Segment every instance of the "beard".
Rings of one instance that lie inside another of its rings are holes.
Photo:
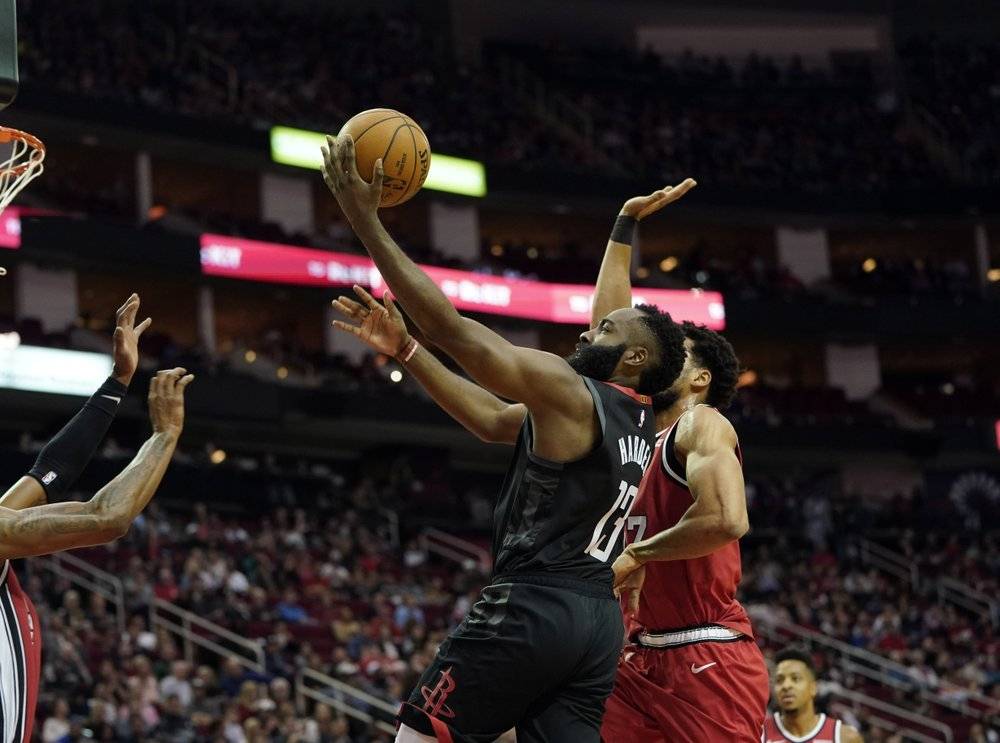
[[[680,399],[680,394],[672,388],[669,388],[652,395],[654,411],[658,412],[669,408]]]
[[[626,348],[626,344],[621,344],[617,346],[597,346],[589,344],[581,346],[565,359],[578,374],[601,381],[607,381],[613,376],[619,362]]]

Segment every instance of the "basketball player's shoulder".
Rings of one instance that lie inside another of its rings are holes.
[[[841,743],[864,743],[863,739],[858,730],[851,726],[842,723],[840,739]]]
[[[710,444],[715,444],[722,442],[735,446],[738,442],[737,434],[731,422],[715,408],[707,405],[697,405],[684,413],[678,421],[675,445],[688,451],[705,447]]]

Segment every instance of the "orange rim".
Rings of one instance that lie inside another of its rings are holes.
[[[20,175],[33,165],[41,162],[46,152],[44,143],[32,134],[13,128],[0,126],[0,144],[5,144],[15,140],[23,142],[33,149],[28,161],[16,166],[0,170],[0,177],[10,174]]]

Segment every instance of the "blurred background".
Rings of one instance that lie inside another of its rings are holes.
[[[674,3],[648,0],[500,1],[149,0],[143,3],[19,0],[21,91],[2,122],[40,135],[47,145],[46,171],[0,217],[0,253],[9,275],[0,280],[0,468],[11,483],[105,375],[114,310],[135,290],[155,324],[142,340],[143,372],[180,364],[196,372],[182,447],[155,502],[126,538],[111,547],[28,561],[17,568],[42,615],[46,647],[37,733],[41,740],[387,742],[396,705],[487,578],[490,514],[509,451],[477,442],[436,409],[397,365],[333,333],[331,301],[351,283],[373,280],[362,250],[315,170],[313,132],[332,132],[361,109],[385,106],[405,111],[424,127],[435,154],[434,187],[381,216],[408,253],[429,266],[458,305],[516,342],[567,354],[589,313],[589,293],[614,217],[624,199],[694,176],[698,189],[641,225],[632,281],[679,318],[707,322],[731,339],[745,368],[731,417],[744,446],[752,531],[743,541],[743,599],[767,653],[791,641],[809,645],[822,669],[821,705],[861,729],[867,741],[980,742],[1000,740],[1000,48],[1000,5],[988,2],[862,0]],[[89,491],[119,471],[145,435],[144,378],[137,378],[128,402],[78,489]]]

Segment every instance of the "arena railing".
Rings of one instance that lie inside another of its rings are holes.
[[[470,562],[477,564],[480,569],[489,571],[492,563],[490,555],[485,549],[467,540],[452,535],[439,529],[431,527],[425,529],[420,535],[420,543],[425,550],[465,566]]]
[[[916,693],[922,699],[940,708],[977,720],[982,719],[986,714],[999,712],[997,702],[978,692],[963,691],[962,698],[951,698],[926,687],[915,678],[907,667],[885,657],[799,625],[775,619],[766,612],[751,606],[749,610],[754,620],[754,627],[760,634],[783,644],[791,640],[804,643],[810,647],[817,647],[829,653],[846,673],[863,677],[878,684],[896,689],[910,695]]]
[[[919,571],[916,565],[901,554],[896,552],[865,538],[858,538],[857,541],[862,561],[910,583],[914,591],[920,587]]]
[[[185,660],[194,663],[196,646],[209,651],[219,656],[235,658],[241,665],[258,673],[265,673],[265,657],[263,648],[260,644],[230,631],[212,622],[162,599],[154,598],[149,607],[150,628],[162,628],[180,637],[183,643]]]
[[[394,720],[398,707],[346,683],[310,668],[304,668],[299,671],[296,678],[296,698],[298,708],[303,709],[305,699],[332,707],[342,713],[373,726],[386,733],[395,734],[395,728],[391,721]],[[381,715],[371,714],[380,711]]]
[[[959,580],[947,576],[922,580],[919,569],[912,560],[901,554],[865,538],[857,538],[862,561],[910,583],[914,590],[934,591],[942,601],[955,605],[991,622],[994,627],[1000,627],[1000,602],[995,598],[977,590]]]
[[[68,552],[58,552],[38,559],[34,562],[55,575],[86,591],[100,595],[115,607],[117,625],[120,632],[125,630],[125,594],[123,582],[116,576],[92,565],[88,562]]]
[[[902,735],[916,743],[954,743],[954,734],[950,727],[939,721],[853,690],[840,687],[830,690],[830,696],[844,700],[849,704],[842,705],[853,711],[860,707],[866,711],[868,720],[875,723],[880,727]],[[940,735],[936,737],[920,731],[917,727],[936,731]],[[910,723],[913,727],[900,724],[900,719]]]

